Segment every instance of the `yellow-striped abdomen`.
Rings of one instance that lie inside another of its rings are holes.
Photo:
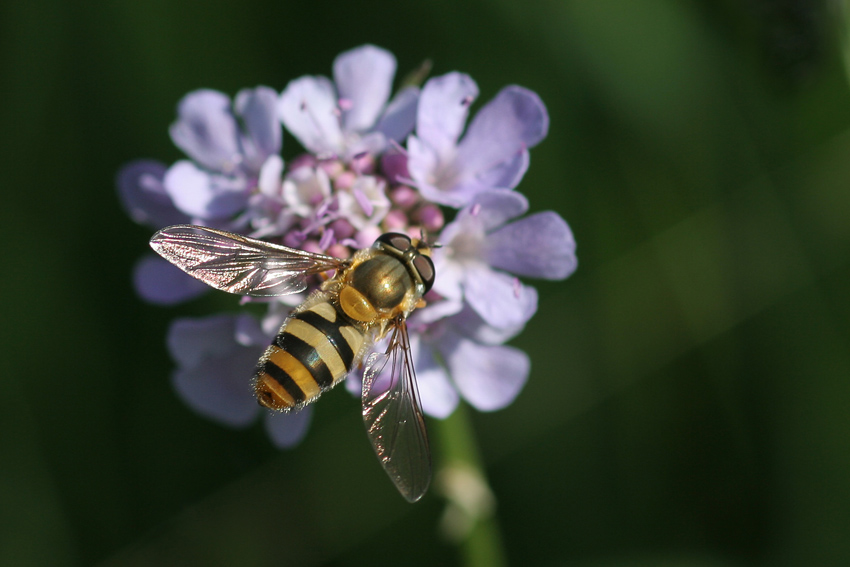
[[[347,318],[333,305],[327,301],[322,301],[291,316],[284,325],[272,344],[266,351],[258,364],[255,387],[257,396],[261,404],[272,409],[285,410],[302,407],[336,384],[348,374],[364,340],[364,332],[349,323]]]

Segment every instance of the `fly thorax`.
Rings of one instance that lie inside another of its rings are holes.
[[[407,291],[412,288],[413,284],[412,278],[402,262],[398,259],[385,254],[379,254],[356,266],[351,277],[350,285],[360,293],[375,309],[380,311],[393,309],[401,303]]]

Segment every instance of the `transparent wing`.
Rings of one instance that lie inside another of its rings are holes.
[[[302,291],[307,287],[306,276],[342,267],[347,262],[337,258],[298,250],[215,229],[190,225],[175,225],[160,230],[151,238],[150,245],[161,256],[190,275],[217,289],[239,294],[255,296],[270,296],[291,294]]]
[[[372,354],[367,361],[362,388],[363,416],[369,438],[382,465],[402,495],[410,502],[418,501],[428,489],[431,476],[431,461],[426,429],[419,399],[407,328],[403,318],[395,321],[387,352]],[[389,372],[384,371],[390,358],[392,363]]]

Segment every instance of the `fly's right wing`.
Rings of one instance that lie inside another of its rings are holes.
[[[273,296],[297,293],[306,290],[308,276],[345,267],[348,262],[335,257],[312,253],[270,243],[221,230],[191,225],[175,225],[160,230],[151,238],[150,245],[161,256],[188,274],[217,289],[233,293],[254,296]]]
[[[380,462],[400,493],[410,502],[415,502],[423,496],[429,486],[431,477],[431,462],[429,445],[419,397],[407,328],[404,320],[398,317],[393,324],[393,329],[388,348],[385,353],[373,353],[367,361],[362,383],[362,412],[368,435]],[[388,361],[392,361],[389,373],[383,372]]]

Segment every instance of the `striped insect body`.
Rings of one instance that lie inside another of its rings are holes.
[[[422,297],[432,287],[435,274],[428,243],[395,232],[379,236],[373,246],[359,251],[349,260],[298,250],[215,229],[188,225],[176,225],[157,232],[151,239],[151,248],[183,271],[217,289],[252,296],[286,295],[306,290],[309,277],[332,271],[333,275],[293,311],[259,361],[254,376],[254,386],[259,404],[276,411],[297,411],[316,400],[324,392],[341,382],[356,367],[365,363],[362,391],[362,413],[367,433],[380,462],[402,495],[413,503],[426,492],[431,476],[430,453],[411,356],[406,320],[412,311],[423,304]],[[388,345],[385,351],[372,352],[376,341],[387,338]]]
[[[319,291],[294,311],[281,327],[280,331],[259,361],[255,377],[255,390],[259,402],[270,409],[286,411],[299,409],[316,400],[320,394],[332,388],[344,379],[352,368],[355,361],[361,359],[361,350],[366,342],[366,329],[360,328],[347,318],[338,305],[333,305],[326,293]]]

